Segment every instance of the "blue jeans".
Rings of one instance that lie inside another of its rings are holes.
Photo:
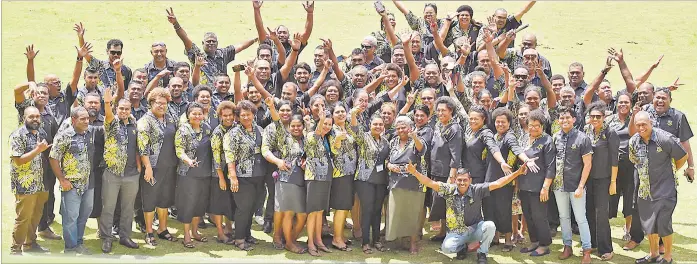
[[[79,245],[83,243],[83,239],[86,223],[93,209],[94,195],[94,189],[89,189],[79,196],[74,188],[69,191],[65,191],[61,192],[61,209],[63,232],[65,246],[65,250],[70,250],[74,249]]]
[[[581,240],[582,249],[586,250],[591,248],[591,238],[589,226],[586,216],[586,193],[584,189],[582,197],[578,198],[574,197],[574,192],[554,191],[555,198],[559,213],[563,243],[566,246],[572,247],[572,234],[570,214],[572,209],[579,229]]]
[[[441,251],[447,254],[456,253],[463,249],[466,245],[466,243],[475,242],[480,242],[481,244],[477,252],[487,254],[490,245],[495,234],[496,228],[494,222],[490,221],[481,221],[475,225],[464,233],[448,232],[442,244]]]

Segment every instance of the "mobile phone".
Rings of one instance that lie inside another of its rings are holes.
[[[520,27],[515,30],[515,33],[517,33],[525,29],[530,25],[528,24],[526,24]]]
[[[241,64],[233,66],[233,68],[232,68],[234,72],[237,72],[244,71],[246,67],[244,64]]]
[[[375,8],[378,13],[382,13],[385,12],[385,8],[383,3],[380,1],[375,1],[374,4]]]
[[[341,55],[337,57],[337,61],[340,62],[341,62],[345,60],[345,56],[343,55]]]

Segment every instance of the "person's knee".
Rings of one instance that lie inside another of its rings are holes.
[[[484,221],[482,225],[482,233],[485,234],[494,233],[496,230],[496,226],[494,222],[492,221]]]
[[[457,239],[453,238],[449,238],[451,239],[445,239],[442,244],[441,249],[442,252],[446,254],[454,253],[458,251],[458,247],[461,246]]]

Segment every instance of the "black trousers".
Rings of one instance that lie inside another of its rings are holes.
[[[634,166],[628,159],[620,159],[618,164],[617,187],[617,193],[610,196],[610,205],[609,214],[610,218],[618,217],[620,196],[622,196],[623,203],[622,213],[625,218],[633,214],[634,206]]]
[[[522,208],[525,219],[528,226],[528,231],[531,243],[539,243],[540,246],[548,246],[553,242],[549,231],[548,210],[548,204],[556,204],[553,199],[546,202],[540,202],[540,192],[532,192],[519,190],[518,196],[521,201]]]
[[[600,255],[613,252],[609,219],[609,194],[610,178],[593,179],[589,178],[586,185],[586,210],[591,236],[591,240],[592,248],[597,248]]]
[[[258,204],[259,193],[263,193],[264,183],[264,177],[254,177],[244,178],[238,177],[239,187],[238,192],[232,193],[237,207],[235,213],[235,239],[244,239],[251,236],[251,230],[252,220]]]
[[[512,232],[512,210],[513,186],[507,185],[491,192],[489,196],[484,198],[483,214],[486,221],[493,221],[496,227],[496,231],[503,234]]]
[[[370,244],[371,239],[370,232],[372,228],[372,239],[373,243],[380,241],[380,229],[382,205],[387,193],[387,186],[383,184],[375,184],[363,181],[354,181],[354,187],[358,196],[361,206],[360,211],[361,215],[361,219],[360,223],[362,231],[362,245]]]
[[[55,176],[50,167],[44,168],[43,179],[44,187],[48,192],[48,199],[45,204],[43,208],[42,215],[38,227],[39,232],[43,231],[49,228],[49,223],[52,222],[55,217],[54,209],[55,203],[55,197],[54,188],[57,181]]]
[[[259,202],[256,209],[254,216],[263,216],[265,222],[273,222],[274,207],[275,191],[275,180],[273,177],[273,171],[276,171],[277,166],[273,166],[272,171],[267,174],[264,178],[264,183],[265,187],[259,195]],[[268,193],[268,198],[266,197]]]

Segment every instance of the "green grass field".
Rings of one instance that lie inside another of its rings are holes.
[[[185,250],[180,243],[161,242],[157,249],[143,247],[142,233],[134,232],[133,237],[141,246],[140,250],[126,251],[123,246],[115,245],[113,253],[107,257],[87,258],[62,258],[63,242],[39,241],[54,253],[40,257],[8,258],[14,216],[13,197],[9,185],[9,164],[7,139],[17,123],[12,90],[16,84],[26,81],[24,47],[32,43],[40,52],[35,61],[37,80],[42,80],[45,74],[54,73],[61,77],[64,84],[68,82],[74,65],[76,37],[72,27],[75,22],[83,22],[86,28],[85,39],[94,45],[94,57],[106,58],[105,46],[108,39],[119,38],[125,42],[123,57],[125,64],[135,69],[150,61],[150,45],[157,40],[168,44],[170,59],[186,60],[182,44],[167,21],[165,9],[171,5],[166,2],[26,2],[2,1],[2,140],[2,254],[6,261],[21,262],[121,262],[125,261],[170,262],[285,262],[314,260],[308,255],[295,255],[272,249],[270,237],[254,226],[254,236],[264,241],[248,254],[214,242],[215,231],[211,227],[203,232],[212,241],[205,244],[198,243],[195,250]],[[671,83],[678,77],[684,85],[674,95],[673,106],[685,112],[694,128],[697,112],[695,84],[697,80],[694,63],[697,59],[697,20],[693,18],[697,10],[697,2],[656,2],[539,2],[522,20],[531,26],[526,30],[537,34],[540,52],[552,62],[553,72],[566,75],[567,66],[575,60],[585,64],[586,81],[590,82],[602,68],[608,47],[623,48],[627,62],[635,77],[646,70],[661,54],[665,54],[662,64],[654,72],[649,81],[661,86]],[[199,43],[205,31],[217,32],[221,45],[235,44],[255,36],[251,2],[174,2],[172,6],[181,24],[195,43]],[[309,44],[311,48],[320,44],[319,38],[331,38],[337,54],[349,54],[352,48],[358,47],[363,37],[379,29],[379,19],[370,2],[317,2],[315,9],[315,25]],[[674,258],[682,263],[697,261],[697,224],[692,215],[697,209],[695,186],[680,178],[678,206],[673,219],[675,234]],[[449,257],[437,252],[441,245],[423,241],[421,254],[411,257],[407,251],[394,249],[390,252],[367,256],[359,251],[326,254],[321,260],[364,262],[404,262],[427,263],[451,261]],[[282,24],[287,25],[293,33],[303,29],[305,12],[299,2],[266,2],[262,9],[265,25],[272,27]],[[648,241],[632,252],[621,251],[623,220],[613,218],[611,222],[616,256],[612,263],[627,263],[645,255],[648,249]],[[489,254],[496,263],[558,262],[556,256],[562,247],[559,235],[554,240],[550,257],[532,259],[518,253],[504,253],[495,247]],[[496,7],[506,7],[513,14],[524,6],[524,2],[497,2],[470,2],[475,11],[474,18],[484,22]],[[90,219],[85,236],[87,247],[97,254],[101,244],[96,237],[96,221]],[[449,11],[454,11],[460,3],[441,1],[438,5],[441,18]],[[623,88],[619,70],[613,69],[609,75],[615,91]],[[237,63],[252,58],[256,45],[237,55]],[[423,2],[408,2],[407,6],[420,16]],[[397,14],[397,31],[405,30],[407,26],[403,15]],[[170,231],[182,237],[182,224],[171,224]],[[312,48],[301,55],[300,61],[311,62]],[[60,219],[60,214],[51,228],[61,234]],[[398,13],[392,4],[387,2],[387,10]],[[575,257],[566,262],[578,262],[581,258]],[[580,254],[576,243],[576,256]]]

